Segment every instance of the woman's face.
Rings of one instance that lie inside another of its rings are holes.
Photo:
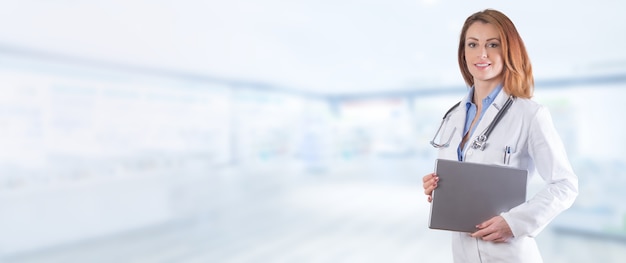
[[[501,42],[497,28],[491,24],[478,21],[473,23],[468,29],[465,35],[465,48],[464,46],[466,66],[473,77],[475,85],[481,85],[490,83],[495,84],[499,84],[502,79],[503,64]]]

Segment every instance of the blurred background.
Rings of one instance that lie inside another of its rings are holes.
[[[433,170],[436,151],[429,144],[445,111],[467,92],[455,60],[460,30],[465,17],[484,8],[497,8],[513,19],[527,46],[536,76],[536,100],[548,106],[580,181],[580,194],[574,206],[556,218],[536,239],[546,262],[623,262],[626,257],[626,158],[622,101],[626,96],[626,15],[626,4],[618,1],[484,1],[398,0],[380,1],[320,0],[148,1],[138,0],[76,1],[0,0],[0,262],[443,262],[451,262],[449,232],[427,229],[429,207],[421,187],[421,177]],[[530,194],[542,187],[543,182],[535,177],[528,185]]]

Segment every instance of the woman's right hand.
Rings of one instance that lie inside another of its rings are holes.
[[[424,193],[428,196],[427,198],[428,202],[432,202],[432,194],[433,190],[437,187],[437,183],[439,179],[436,175],[435,173],[431,173],[426,175],[423,177],[423,183]]]

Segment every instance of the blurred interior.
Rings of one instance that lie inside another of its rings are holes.
[[[536,100],[548,106],[580,182],[580,195],[573,207],[557,217],[537,238],[545,262],[622,262],[626,257],[626,174],[626,138],[621,135],[626,123],[619,115],[621,102],[626,96],[626,29],[625,4],[614,1],[505,1],[292,1],[97,1],[24,1],[3,3],[0,14],[0,108],[0,263],[67,262],[451,262],[448,232],[427,229],[429,205],[421,189],[421,177],[433,169],[436,152],[429,144],[444,112],[467,92],[456,63],[457,38],[465,16],[490,6],[505,12],[516,24],[529,50],[536,76]],[[527,186],[531,195],[544,184],[534,177]]]

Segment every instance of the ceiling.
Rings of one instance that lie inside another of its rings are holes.
[[[456,62],[457,39],[464,19],[472,13],[489,7],[503,11],[513,20],[527,45],[538,80],[626,71],[626,52],[623,47],[626,42],[626,3],[611,0],[581,1],[555,1],[533,0],[522,1],[368,0],[353,1],[349,0],[236,0],[232,1],[166,0],[110,0],[106,1],[42,0],[0,1],[0,47],[51,53],[71,57],[215,77],[228,80],[264,83],[296,91],[324,94],[351,94],[420,89],[463,84]]]

